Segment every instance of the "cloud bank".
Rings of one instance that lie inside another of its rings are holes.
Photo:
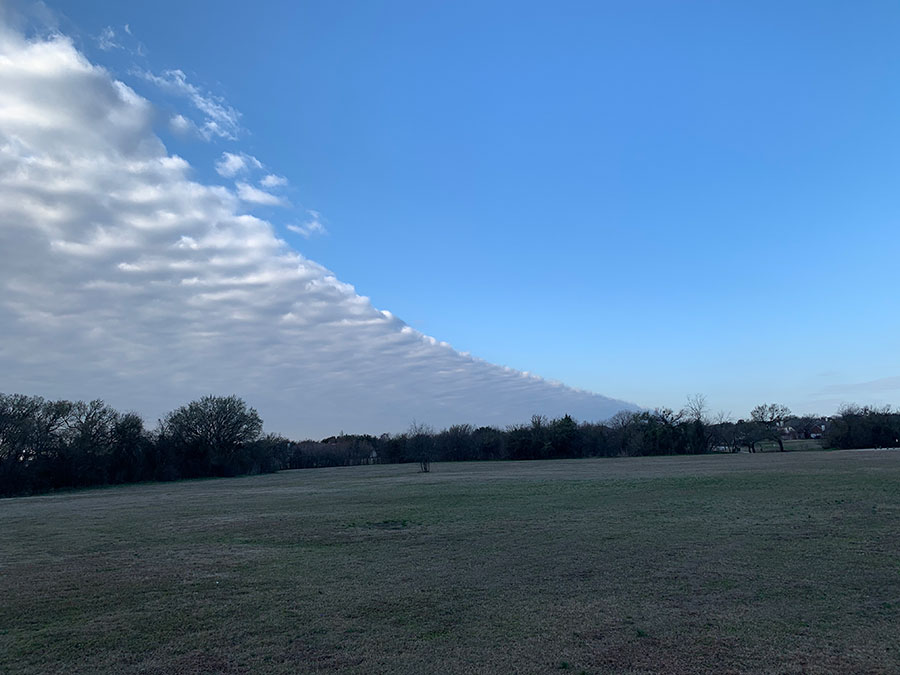
[[[204,123],[196,129],[207,140],[214,138],[236,140],[241,130],[240,123],[240,113],[219,98],[202,90],[188,81],[185,72],[175,69],[156,74],[146,71],[136,71],[137,75],[154,84],[162,90],[187,99],[195,109],[204,116]]]
[[[242,182],[235,190],[194,181],[189,162],[170,153],[153,131],[154,111],[151,103],[89,61],[64,37],[31,40],[2,28],[0,44],[0,391],[78,398],[101,397],[120,409],[135,409],[150,420],[203,393],[239,394],[259,409],[269,429],[300,437],[346,432],[400,431],[414,419],[437,427],[460,422],[500,425],[527,420],[535,413],[601,420],[630,405],[478,360],[414,330],[287,245],[269,223],[246,211],[247,203],[267,203],[266,192]],[[239,114],[220,102],[210,102],[172,71],[162,83],[183,89],[194,105],[205,110],[210,134],[234,135]],[[250,157],[236,152],[221,165],[224,175],[238,175]],[[312,220],[298,229],[321,229],[318,214],[311,212]],[[270,176],[261,185],[275,188],[284,179]]]

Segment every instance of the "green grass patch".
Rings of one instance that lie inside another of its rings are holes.
[[[0,672],[32,673],[457,672],[900,672],[897,627],[900,623],[900,452],[783,453],[541,462],[436,464],[424,475],[412,464],[298,471],[257,477],[142,485],[0,501]]]

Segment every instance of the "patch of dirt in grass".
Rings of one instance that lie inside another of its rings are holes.
[[[417,524],[405,519],[389,519],[381,521],[375,522],[368,521],[364,523],[350,523],[348,527],[354,527],[364,529],[387,530],[401,530]]]

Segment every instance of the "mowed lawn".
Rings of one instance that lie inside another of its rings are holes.
[[[557,461],[435,464],[430,474],[419,474],[417,465],[372,466],[285,472],[267,476],[128,486],[0,501],[0,673],[346,672],[350,673],[749,672],[900,672],[900,451],[845,451]]]

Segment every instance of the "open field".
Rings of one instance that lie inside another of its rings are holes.
[[[789,452],[808,451],[818,451],[823,449],[823,441],[816,439],[804,439],[799,440],[787,440],[783,441],[784,449]],[[778,444],[774,441],[761,441],[756,444],[756,452],[771,452],[780,451]]]
[[[348,672],[352,673],[727,672],[900,672],[900,451],[844,451],[534,462],[435,464],[431,474],[419,474],[414,464],[286,472],[267,476],[120,487],[0,501],[0,673]]]

